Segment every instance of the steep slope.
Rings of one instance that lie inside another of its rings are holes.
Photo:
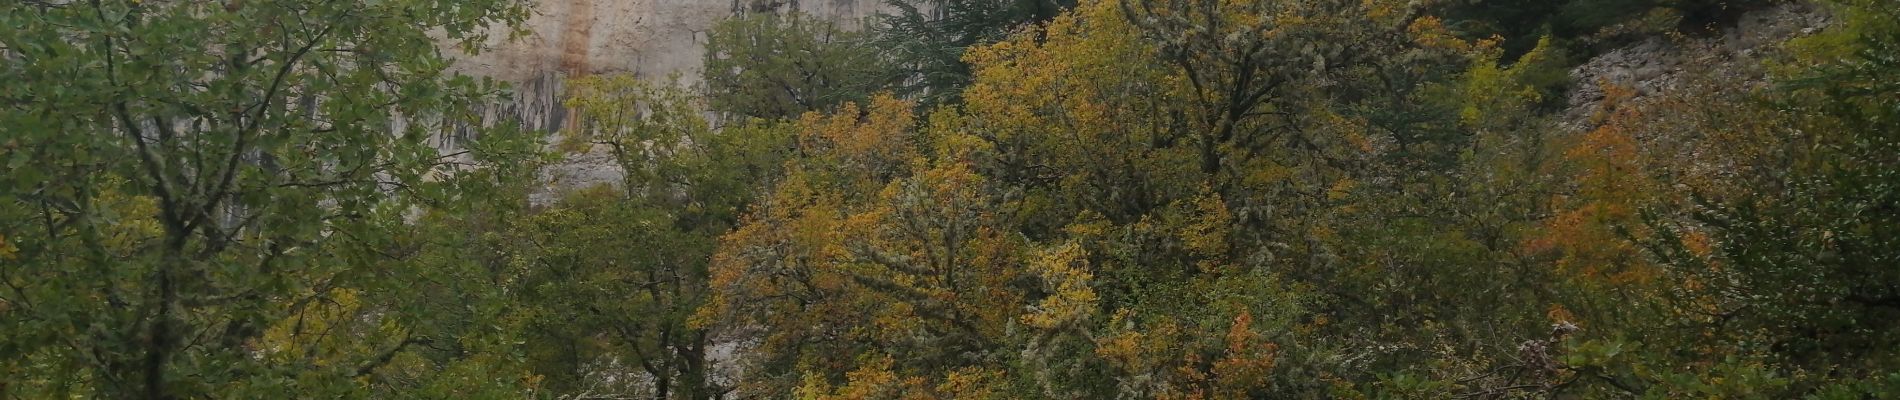
[[[1816,33],[1834,21],[1824,6],[1801,0],[1746,13],[1718,36],[1703,38],[1681,37],[1654,37],[1597,56],[1570,71],[1575,85],[1568,95],[1569,109],[1564,116],[1563,127],[1568,130],[1579,131],[1591,128],[1590,117],[1598,112],[1605,95],[1605,84],[1632,89],[1636,101],[1669,92],[1690,79],[1714,80],[1729,83],[1727,90],[1750,90],[1766,82],[1762,64],[1778,45],[1792,38]]]

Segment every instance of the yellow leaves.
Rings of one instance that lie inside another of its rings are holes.
[[[1638,94],[1636,88],[1611,82],[1606,78],[1600,79],[1597,83],[1603,92],[1603,97],[1594,108],[1590,122],[1594,124],[1607,124],[1618,118],[1625,123],[1637,121],[1635,114],[1640,112],[1634,105],[1626,104],[1634,100]]]
[[[913,180],[918,183],[931,201],[942,207],[967,207],[983,201],[983,196],[979,191],[985,183],[983,177],[971,171],[967,165],[958,163],[950,163],[919,172]]]
[[[867,111],[855,103],[847,103],[836,113],[828,115],[815,112],[805,114],[799,121],[800,143],[803,148],[834,150],[839,156],[858,157],[885,155],[900,151],[902,140],[913,120],[909,105],[887,94],[874,97]]]
[[[1338,201],[1345,199],[1350,195],[1353,188],[1357,185],[1357,181],[1349,178],[1342,178],[1329,187],[1326,193],[1328,200]]]
[[[1706,259],[1715,257],[1714,241],[1707,233],[1699,230],[1689,230],[1682,233],[1682,242],[1685,247],[1692,255]],[[1719,263],[1715,266],[1719,267]]]
[[[892,303],[886,303],[882,310],[878,311],[872,322],[873,333],[878,336],[880,340],[899,340],[922,326],[921,321],[915,313],[915,306],[906,302],[896,302]]]
[[[1471,41],[1465,40],[1457,37],[1456,33],[1449,29],[1439,17],[1427,15],[1414,19],[1406,28],[1407,36],[1411,38],[1413,43],[1423,48],[1447,50],[1463,53],[1469,52],[1484,54],[1496,54],[1497,45],[1503,40],[1495,36]]]
[[[1202,353],[1188,353],[1176,368],[1174,382],[1156,396],[1165,399],[1239,399],[1260,397],[1253,391],[1267,386],[1278,349],[1277,345],[1265,341],[1261,335],[1251,329],[1252,319],[1249,313],[1243,312],[1235,317],[1224,339],[1226,347],[1220,353],[1220,358],[1213,361],[1210,366],[1202,360]]]
[[[843,231],[851,251],[848,261],[864,267],[853,271],[856,276],[891,283],[890,288],[867,285],[866,292],[892,296],[896,301],[912,303],[931,324],[952,323],[985,336],[1000,337],[1023,304],[1023,294],[1008,285],[1026,272],[1022,266],[1022,244],[994,227],[998,223],[988,209],[991,201],[983,190],[989,184],[964,163],[946,162],[913,172],[915,176],[890,183],[873,202],[852,217]],[[867,307],[889,307],[889,301]]]
[[[1188,251],[1201,259],[1199,266],[1203,272],[1219,272],[1222,266],[1227,263],[1226,257],[1231,249],[1231,228],[1233,216],[1219,195],[1208,192],[1192,201],[1188,213],[1191,217],[1186,227],[1181,231],[1180,236]]]
[[[1565,157],[1581,165],[1580,189],[1585,197],[1603,201],[1606,210],[1617,213],[1614,217],[1627,217],[1634,200],[1642,197],[1643,189],[1653,185],[1643,173],[1639,160],[1640,151],[1633,135],[1641,122],[1641,113],[1637,107],[1616,107],[1607,104],[1605,108],[1610,114],[1609,119],[1600,126],[1586,134],[1574,145],[1564,152]],[[1629,95],[1630,89],[1611,86],[1605,89],[1607,101],[1617,101]]]
[[[966,53],[965,60],[972,65],[974,81],[965,94],[969,115],[1001,129],[996,135],[1005,139],[1018,134],[1032,134],[1049,139],[1072,139],[1078,147],[1111,144],[1091,142],[1096,138],[1108,135],[1130,135],[1129,116],[1146,110],[1129,108],[1140,102],[1166,100],[1136,95],[1141,83],[1162,81],[1160,71],[1141,61],[1152,58],[1152,52],[1121,16],[1113,1],[1090,1],[1053,20],[1042,29],[1042,35],[1019,35],[992,45],[975,47]]]
[[[105,236],[102,242],[105,248],[123,255],[130,255],[159,238],[163,233],[163,228],[158,220],[159,210],[158,202],[155,197],[134,195],[116,190],[107,190],[100,193],[95,201],[102,210],[107,210],[117,218],[114,224],[104,231]]]
[[[1130,383],[1146,386],[1154,398],[1187,399],[1230,399],[1259,397],[1251,391],[1267,386],[1280,349],[1254,328],[1252,312],[1240,311],[1233,316],[1223,335],[1216,337],[1201,329],[1221,332],[1219,327],[1186,328],[1172,316],[1163,316],[1143,327],[1135,327],[1135,313],[1125,309],[1117,312],[1108,325],[1114,328],[1111,333],[1095,340],[1095,354],[1127,376],[1143,377]],[[1202,357],[1215,356],[1212,360]]]
[[[897,99],[888,94],[880,94],[872,99],[867,109],[855,103],[844,104],[836,113],[828,115],[815,112],[804,114],[797,123],[799,149],[807,155],[834,163],[834,172],[851,177],[850,183],[857,185],[876,185],[875,179],[897,173],[918,155],[912,143],[912,127],[915,122],[911,103]]]
[[[1626,285],[1651,283],[1661,276],[1660,267],[1653,265],[1629,239],[1630,235],[1643,236],[1638,210],[1656,200],[1656,194],[1661,192],[1649,176],[1641,162],[1641,151],[1633,135],[1643,121],[1637,107],[1621,106],[1632,93],[1628,88],[1607,85],[1602,125],[1574,139],[1563,155],[1575,167],[1576,192],[1574,197],[1557,201],[1557,214],[1545,221],[1543,230],[1526,241],[1527,249],[1536,252],[1558,252],[1557,268],[1590,284]]]
[[[18,249],[10,242],[9,242],[4,234],[0,234],[0,260],[13,260],[17,258],[17,253]]]
[[[1110,365],[1122,370],[1130,375],[1139,375],[1155,373],[1164,365],[1173,361],[1166,356],[1178,344],[1174,338],[1183,332],[1182,328],[1171,319],[1165,318],[1142,327],[1136,327],[1136,316],[1132,310],[1122,309],[1117,312],[1108,324],[1112,329],[1112,333],[1095,340],[1095,353]]]
[[[1265,187],[1285,181],[1293,178],[1295,171],[1294,169],[1271,160],[1256,160],[1246,168],[1247,173],[1242,180],[1243,184],[1249,187]]]
[[[1098,212],[1085,210],[1075,217],[1072,223],[1063,229],[1069,236],[1080,239],[1091,239],[1100,237],[1108,233],[1113,224]]]
[[[1576,325],[1580,322],[1578,318],[1571,311],[1559,304],[1551,304],[1546,313],[1547,318],[1554,324],[1562,324],[1566,323]]]
[[[892,371],[893,361],[888,355],[860,361],[860,366],[856,369],[846,373],[847,383],[841,387],[833,388],[821,379],[822,374],[807,373],[805,382],[793,392],[796,398],[815,400],[861,400],[884,399],[917,399],[928,398],[921,379],[917,378],[902,378]]]
[[[1054,329],[1076,325],[1086,321],[1096,308],[1097,295],[1091,286],[1092,274],[1088,271],[1087,252],[1078,245],[1071,243],[1044,252],[1030,267],[1041,277],[1045,288],[1053,294],[1043,299],[1030,313],[1021,317],[1024,324],[1041,329]]]
[[[1218,381],[1211,386],[1215,388],[1213,398],[1247,398],[1249,390],[1265,386],[1268,382],[1278,349],[1278,345],[1266,341],[1264,337],[1252,329],[1252,315],[1247,312],[1243,312],[1235,317],[1225,338],[1227,346],[1224,358],[1216,361],[1211,370],[1211,376]]]
[[[986,341],[1001,341],[1026,304],[1022,291],[1012,286],[1025,272],[1021,240],[996,227],[986,180],[963,158],[986,150],[987,144],[956,131],[961,122],[949,119],[932,120],[935,144],[943,157],[933,161],[920,156],[910,104],[882,95],[864,109],[848,104],[836,115],[807,114],[797,123],[802,157],[793,160],[771,196],[760,203],[741,226],[725,237],[712,263],[714,298],[694,317],[698,324],[724,317],[756,318],[739,324],[771,327],[760,351],[797,353],[822,369],[837,370],[866,354],[855,343],[873,343],[901,350],[936,337],[970,335]],[[928,394],[932,387],[977,391],[978,377],[953,375],[959,382],[927,383],[925,378],[897,378],[886,361],[866,363],[850,374],[850,382],[834,388],[825,380],[809,381],[799,391],[806,398],[895,398],[900,395]],[[811,340],[822,337],[838,345],[810,345]],[[1087,275],[1075,279],[1086,288]]]
[[[283,360],[305,358],[319,365],[350,362],[355,360],[343,358],[355,351],[365,351],[368,344],[365,340],[365,327],[357,326],[360,307],[357,291],[350,289],[335,289],[325,292],[307,294],[304,300],[293,306],[292,313],[296,316],[282,320],[268,328],[255,346],[267,357],[276,357]]]
[[[1362,0],[1360,7],[1365,12],[1367,19],[1385,24],[1395,25],[1405,18],[1409,16],[1409,8],[1414,7],[1414,2],[1402,0]]]
[[[978,136],[966,132],[961,129],[969,122],[956,109],[942,108],[930,114],[929,127],[929,135],[937,159],[958,163],[971,163],[982,157],[994,152],[994,145]]]
[[[1001,392],[1006,384],[1004,372],[987,368],[971,366],[958,369],[949,373],[935,389],[945,397],[955,399],[979,399],[1000,398]]]
[[[845,374],[845,384],[835,387],[822,378],[825,374],[814,372],[806,374],[802,384],[791,391],[792,398],[812,400],[933,399],[982,399],[1001,398],[1008,382],[1003,372],[995,369],[973,366],[957,368],[947,372],[933,387],[922,377],[904,376],[893,369],[897,366],[889,355],[870,355],[859,359],[856,368]]]
[[[1481,43],[1473,49],[1482,54],[1474,58],[1472,67],[1466,74],[1463,88],[1464,104],[1460,111],[1460,122],[1469,125],[1475,125],[1486,118],[1486,112],[1495,112],[1499,109],[1519,109],[1542,100],[1542,95],[1537,87],[1530,82],[1528,74],[1548,61],[1552,44],[1549,36],[1540,39],[1537,46],[1507,67],[1500,66],[1502,51],[1491,43]]]
[[[1656,277],[1657,271],[1637,254],[1638,249],[1615,231],[1616,227],[1631,222],[1630,210],[1598,204],[1587,204],[1577,209],[1564,211],[1546,222],[1544,230],[1527,242],[1530,251],[1557,251],[1561,255],[1556,264],[1558,269],[1578,277],[1604,283],[1618,284],[1646,282]]]

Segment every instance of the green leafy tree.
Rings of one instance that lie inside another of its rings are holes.
[[[11,395],[133,398],[337,396],[363,393],[359,379],[423,339],[399,335],[362,337],[357,351],[318,357],[278,357],[289,345],[266,333],[333,299],[333,286],[370,285],[390,266],[377,255],[411,211],[452,197],[440,177],[460,164],[498,161],[437,152],[430,139],[475,122],[467,106],[496,92],[495,87],[444,72],[449,63],[437,43],[479,44],[490,27],[505,27],[526,18],[525,3],[512,1],[441,2],[425,1],[327,2],[254,0],[222,2],[126,1],[57,2],[19,1],[0,5],[0,79],[10,83],[0,100],[7,171],[0,179],[0,234],[5,236],[0,339]],[[402,309],[382,309],[363,316],[400,331]]]
[[[624,174],[620,182],[569,194],[551,207],[525,216],[522,224],[502,233],[513,242],[506,255],[524,270],[513,301],[534,309],[526,315],[530,355],[535,370],[546,378],[551,392],[575,395],[632,395],[687,399],[714,398],[731,389],[716,379],[711,352],[713,327],[689,325],[688,318],[708,299],[708,264],[718,237],[738,224],[740,215],[775,174],[789,147],[786,131],[770,124],[738,125],[714,131],[703,117],[704,106],[683,89],[644,82],[626,75],[588,77],[571,82],[568,105],[576,109],[581,127],[563,140],[567,151],[605,151]]]
[[[885,66],[885,61],[866,33],[843,30],[831,22],[792,11],[784,13],[768,12],[742,14],[719,22],[709,33],[703,73],[709,105],[713,110],[739,116],[769,119],[790,119],[812,111],[828,111],[845,102],[863,102],[873,93],[889,85],[896,76]]]

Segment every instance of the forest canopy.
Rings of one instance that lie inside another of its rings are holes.
[[[889,0],[891,14],[854,27],[751,0],[709,30],[700,75],[661,80],[622,74],[567,76],[562,106],[574,122],[554,133],[489,118],[483,107],[510,97],[508,85],[455,72],[452,59],[521,28],[534,4],[517,0],[21,1],[0,5],[0,387],[0,398],[1099,399],[1384,398],[1889,398],[1900,390],[1900,155],[1900,3],[1888,1],[1626,0]],[[548,167],[588,156],[612,165],[616,180],[544,196]],[[1664,78],[1619,81],[1616,60],[1669,62]],[[1778,34],[1744,31],[1746,16],[1822,21]],[[1734,37],[1770,37],[1738,50]]]

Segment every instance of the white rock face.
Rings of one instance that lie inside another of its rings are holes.
[[[486,53],[462,60],[457,66],[466,73],[516,82],[527,82],[549,73],[572,75],[602,73],[633,73],[642,77],[661,78],[677,72],[688,78],[695,77],[701,62],[707,33],[716,22],[750,6],[755,0],[542,0],[524,26],[532,33],[511,43],[498,36],[489,43]],[[859,21],[884,10],[881,0],[817,0],[773,3],[851,27],[859,26]]]

